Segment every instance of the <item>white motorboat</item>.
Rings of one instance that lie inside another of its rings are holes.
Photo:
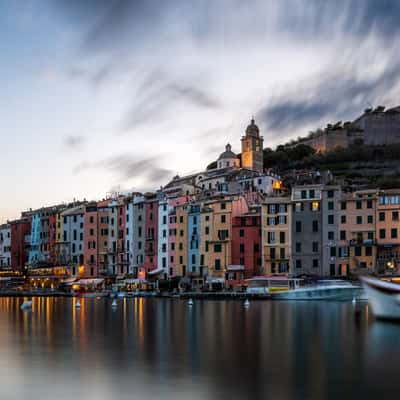
[[[325,281],[317,281],[317,283],[308,286],[300,287],[285,291],[275,292],[271,294],[272,299],[291,300],[325,300],[348,301],[354,301],[362,295],[362,287],[354,285],[349,282],[337,280],[329,280]]]
[[[371,306],[372,312],[377,318],[390,319],[400,319],[400,285],[398,284],[369,277],[362,277],[361,280],[368,296],[368,300]]]
[[[341,280],[322,280],[312,284],[304,285],[303,279],[295,278],[289,278],[285,276],[272,276],[268,277],[260,277],[252,278],[247,280],[249,286],[247,290],[250,293],[269,294],[272,299],[281,300],[332,300],[351,301],[354,299],[359,299],[362,295],[362,287],[354,285],[349,282]]]

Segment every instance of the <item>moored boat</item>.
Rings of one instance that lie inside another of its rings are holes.
[[[362,277],[361,280],[368,296],[368,301],[371,306],[372,312],[377,318],[388,319],[400,319],[400,285],[395,283],[385,281],[369,277]]]
[[[362,297],[363,293],[362,287],[354,285],[350,282],[339,280],[321,280],[311,284],[306,285],[303,279],[282,276],[276,277],[258,277],[247,280],[249,286],[247,291],[250,293],[262,293],[269,294],[272,299],[281,300],[330,300],[351,301],[354,299],[358,300]]]

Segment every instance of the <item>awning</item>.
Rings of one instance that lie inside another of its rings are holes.
[[[104,279],[98,279],[94,278],[96,279],[81,279],[75,283],[78,285],[89,286],[96,286],[103,283],[104,281]]]
[[[225,278],[216,278],[208,277],[207,280],[208,283],[219,283],[224,284],[225,282]]]
[[[245,269],[246,268],[242,265],[228,265],[227,268],[228,271],[241,271]]]
[[[145,280],[137,279],[127,279],[123,282],[126,284],[135,284],[146,283],[146,281]]]
[[[156,275],[160,273],[165,272],[165,269],[163,268],[157,268],[148,272],[148,275]]]
[[[71,278],[68,278],[61,281],[61,283],[66,284],[70,284],[76,281],[78,279],[75,277]]]

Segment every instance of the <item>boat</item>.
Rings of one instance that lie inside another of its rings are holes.
[[[372,312],[376,318],[385,319],[400,319],[400,285],[392,282],[385,281],[370,277],[362,277],[361,280],[366,292],[368,296],[368,300],[372,310]]]
[[[248,293],[256,293],[269,294],[271,299],[280,300],[331,300],[350,301],[362,297],[362,287],[343,280],[318,280],[310,284],[306,284],[304,280],[299,278],[291,278],[284,276],[275,276],[273,277],[258,277],[247,280],[249,284]]]
[[[21,305],[20,307],[21,309],[22,310],[31,310],[32,308],[32,301],[30,300],[26,300],[28,301],[24,301]]]

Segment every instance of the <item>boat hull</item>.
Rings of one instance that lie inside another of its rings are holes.
[[[362,294],[362,287],[352,287],[354,286],[347,287],[339,286],[337,287],[327,287],[305,288],[283,292],[276,292],[271,294],[271,298],[277,300],[299,300],[303,301],[318,300],[347,301],[359,298]]]
[[[368,300],[372,310],[372,312],[376,318],[383,319],[393,319],[400,320],[400,286],[397,293],[394,287],[394,290],[388,290],[387,285],[385,286],[382,285],[379,280],[364,279],[363,284],[366,292],[368,296]]]

